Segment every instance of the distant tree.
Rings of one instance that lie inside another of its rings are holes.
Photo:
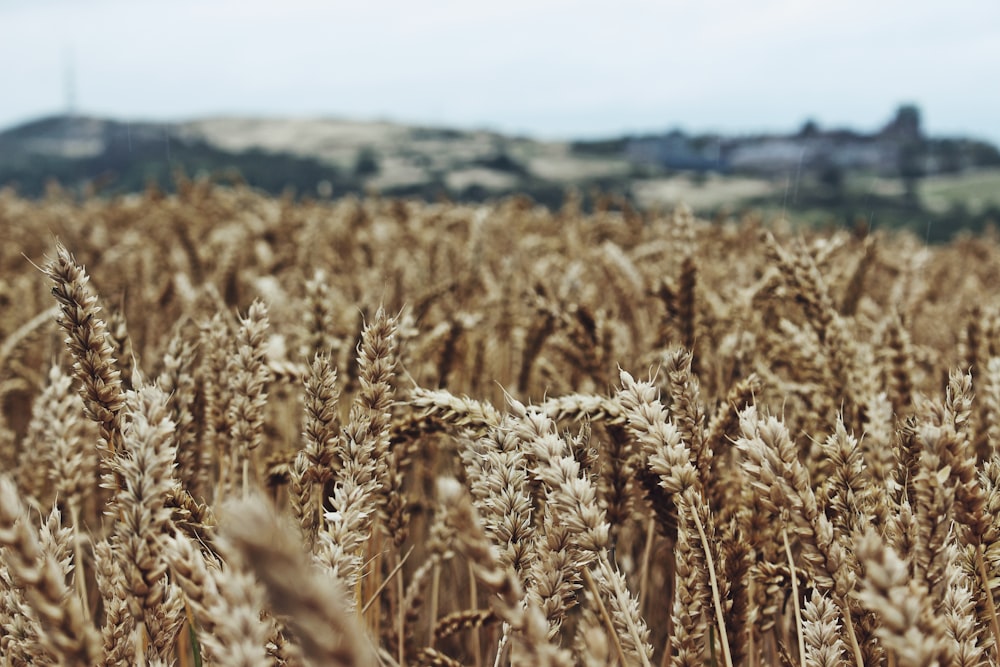
[[[703,187],[708,183],[709,175],[705,170],[688,171],[688,179],[691,184],[697,187]]]
[[[799,137],[805,138],[814,137],[821,133],[818,123],[813,119],[807,119],[800,129],[799,132]]]
[[[363,178],[376,175],[379,171],[379,166],[377,154],[372,147],[366,146],[360,150],[356,158],[353,171],[356,177]]]
[[[976,166],[996,166],[1000,165],[1000,152],[997,147],[989,143],[980,141],[973,141],[967,150],[972,164]]]
[[[616,156],[625,152],[628,141],[624,136],[620,138],[601,140],[592,140],[588,141],[584,140],[571,142],[570,147],[571,151],[575,153],[582,154],[611,156]]]
[[[845,176],[843,168],[833,162],[827,161],[819,167],[817,176],[818,180],[829,192],[831,196],[837,199],[841,199],[844,193]]]
[[[882,131],[883,136],[903,142],[922,141],[923,137],[921,125],[921,113],[919,107],[913,104],[906,104],[899,107],[894,118]]]
[[[921,112],[915,104],[905,104],[898,107],[895,117],[880,133],[882,138],[895,144],[897,152],[897,170],[904,187],[904,196],[907,203],[912,206],[919,205],[919,180],[926,175],[927,156],[930,142],[924,138],[921,127]]]
[[[963,157],[961,147],[958,141],[946,139],[934,142],[932,148],[933,154],[936,159],[938,171],[945,173],[955,173],[962,170],[963,162]]]
[[[926,147],[924,142],[917,140],[903,142],[899,147],[898,160],[898,171],[904,187],[904,195],[907,202],[912,205],[919,205],[919,181],[926,173],[925,165],[926,159]]]
[[[478,165],[492,169],[518,175],[527,175],[527,171],[522,164],[512,157],[502,148],[489,157],[485,157],[475,161]]]

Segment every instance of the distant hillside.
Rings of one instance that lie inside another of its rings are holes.
[[[42,193],[49,182],[55,181],[70,189],[88,188],[113,193],[137,191],[152,183],[168,188],[179,170],[191,175],[203,173],[218,177],[242,180],[268,191],[279,192],[290,185],[333,177],[330,169],[316,160],[284,153],[267,154],[257,149],[236,153],[222,149],[177,124],[129,123],[94,118],[58,116],[43,119],[12,128],[0,134],[0,184],[13,185],[24,195],[36,196]]]
[[[445,196],[472,201],[513,192],[524,192],[548,204],[559,205],[568,186],[613,190],[629,173],[630,165],[624,157],[612,159],[576,155],[568,144],[540,142],[491,133],[416,127],[380,122],[356,122],[331,119],[283,119],[215,118],[183,123],[125,122],[85,117],[57,116],[38,120],[0,132],[0,185],[11,185],[27,196],[39,196],[51,180],[73,189],[89,186],[110,193],[134,191],[152,183],[168,189],[176,171],[237,179],[275,194],[290,188],[301,194],[340,194],[375,190],[387,195]]]
[[[169,191],[178,174],[242,183],[273,193],[293,192],[300,196],[335,196],[360,192],[473,201],[520,192],[552,207],[561,205],[569,188],[581,193],[588,207],[600,192],[642,208],[688,204],[705,215],[726,216],[756,209],[772,216],[788,213],[818,223],[934,227],[947,237],[957,228],[981,229],[987,222],[1000,220],[1000,153],[992,144],[965,138],[937,138],[924,136],[917,107],[904,106],[882,127],[868,133],[845,129],[824,129],[811,122],[790,134],[748,136],[690,135],[676,129],[659,135],[617,137],[599,141],[547,142],[496,133],[326,118],[209,118],[177,123],[132,122],[77,116],[52,116],[0,131],[0,187],[11,186],[25,196],[41,196],[52,181],[76,192],[116,194],[140,190],[152,184]]]

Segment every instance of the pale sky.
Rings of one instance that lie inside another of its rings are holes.
[[[447,0],[419,3],[391,0],[320,1],[316,0],[241,1],[0,0],[0,127],[67,109],[67,72],[72,70],[77,111],[134,120],[180,120],[209,115],[329,116],[486,128],[548,138],[612,136],[627,131],[660,131],[675,127],[732,132],[795,129],[810,116],[823,125],[873,130],[888,120],[899,103],[917,102],[931,134],[966,134],[1000,142],[1000,8],[998,0],[846,0],[815,2],[782,0],[690,1]]]

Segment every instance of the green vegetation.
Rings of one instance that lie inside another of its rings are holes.
[[[84,189],[109,194],[120,194],[139,191],[151,184],[168,191],[173,188],[175,174],[181,172],[195,176],[209,176],[221,180],[237,180],[269,193],[278,194],[291,187],[302,192],[310,191],[322,180],[331,181],[336,192],[359,191],[359,183],[354,179],[339,173],[335,168],[312,159],[252,150],[241,153],[228,153],[201,142],[172,141],[154,144],[136,142],[130,149],[115,147],[96,156],[77,159],[44,155],[26,155],[16,160],[0,160],[0,183],[12,186],[23,196],[34,197],[42,195],[50,182],[57,182],[70,189]]]
[[[629,136],[566,143],[537,141],[493,133],[341,121],[319,121],[309,124],[271,119],[171,125],[114,121],[70,116],[45,118],[0,133],[0,187],[9,186],[24,197],[40,197],[52,182],[73,193],[116,195],[154,186],[171,193],[178,175],[248,185],[269,194],[330,197],[377,192],[385,196],[477,203],[518,193],[554,210],[563,205],[568,190],[582,193],[578,204],[587,212],[609,197],[630,207],[662,209],[688,203],[696,212],[719,219],[755,212],[771,217],[783,216],[821,226],[907,228],[930,240],[946,240],[961,230],[980,231],[1000,219],[1000,151],[986,142],[965,138],[931,138],[921,132],[919,108],[903,105],[889,123],[875,133],[823,129],[811,121],[795,134],[739,137],[692,135],[676,130],[660,135]]]
[[[920,191],[920,197],[926,207],[935,211],[947,211],[956,206],[964,206],[974,213],[1000,206],[1000,167],[957,174],[947,174],[923,179]]]

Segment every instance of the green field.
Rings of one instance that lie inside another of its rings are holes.
[[[924,178],[920,186],[920,196],[925,207],[936,212],[946,212],[963,205],[970,213],[981,213],[991,207],[1000,207],[1000,168],[979,170],[955,175],[941,175]]]

